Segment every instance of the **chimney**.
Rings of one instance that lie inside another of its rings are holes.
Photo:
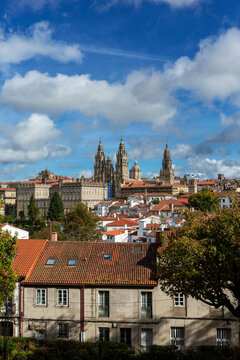
[[[51,241],[55,241],[56,243],[57,239],[57,232],[52,232],[51,239]]]
[[[170,210],[172,214],[174,211],[174,204],[172,203],[170,203]]]

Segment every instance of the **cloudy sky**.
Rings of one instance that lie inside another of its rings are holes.
[[[200,178],[216,178],[219,172],[229,177],[240,177],[240,2],[236,0],[37,0],[8,0],[1,5],[0,38],[0,181],[26,179],[47,168],[55,173],[72,177],[91,176],[98,142],[101,136],[105,152],[114,159],[122,135],[125,143],[130,165],[137,159],[144,175],[150,177],[159,173],[163,150],[167,140],[171,151],[176,174],[197,173]]]

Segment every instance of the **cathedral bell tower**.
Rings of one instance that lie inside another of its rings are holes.
[[[97,154],[95,155],[94,174],[94,180],[97,181],[105,181],[105,162],[106,162],[102,144],[101,139],[100,137],[99,145],[98,147]]]
[[[121,139],[118,152],[117,155],[116,166],[115,164],[116,172],[116,179],[117,183],[121,184],[125,183],[123,182],[128,179],[128,163],[127,154],[125,150],[125,146],[122,137]]]
[[[164,151],[162,163],[162,168],[160,171],[160,176],[159,181],[164,184],[173,184],[174,182],[174,171],[172,167],[172,162],[170,154],[170,150],[168,148],[168,144],[166,144],[166,147]]]

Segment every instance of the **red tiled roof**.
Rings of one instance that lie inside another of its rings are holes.
[[[197,185],[213,185],[218,183],[218,181],[216,180],[207,180],[203,181],[199,181],[198,180]]]
[[[17,250],[17,255],[14,261],[13,267],[14,269],[20,277],[26,277],[36,262],[48,240],[38,239],[19,239],[17,242],[16,246]]]
[[[131,220],[126,218],[122,218],[120,219],[107,224],[106,226],[108,227],[117,226],[125,226],[123,225],[132,226],[136,226],[138,225],[138,221]]]
[[[106,232],[102,232],[102,234],[113,236],[123,234],[125,232],[124,229],[117,229],[115,230],[108,231]]]
[[[23,282],[26,284],[40,284],[49,285],[66,284],[74,286],[79,286],[80,284],[93,285],[99,284],[104,285],[127,285],[156,286],[157,282],[154,276],[154,264],[156,260],[157,244],[110,243],[96,242],[48,242],[29,277]],[[52,266],[46,265],[48,258],[56,258],[56,263]],[[69,259],[77,259],[77,266],[68,266]],[[103,254],[112,254],[111,260],[103,260]]]
[[[159,224],[155,223],[150,223],[146,225],[144,229],[145,230],[149,230],[158,229],[159,228]]]

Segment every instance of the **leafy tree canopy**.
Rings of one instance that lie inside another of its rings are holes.
[[[189,213],[187,219],[182,227],[174,230],[171,236],[165,239],[159,253],[158,275],[161,289],[171,296],[178,292],[181,292],[216,308],[224,306],[235,316],[240,318],[240,212],[240,206],[236,202],[232,208],[222,209],[218,208],[215,214],[207,215],[200,212]]]
[[[58,192],[54,192],[53,197],[52,195],[48,211],[48,218],[53,221],[59,221],[63,218],[64,214],[64,208],[63,203],[60,197]]]
[[[39,208],[37,207],[35,199],[33,195],[31,195],[28,207],[28,214],[29,222],[32,224],[36,223],[38,220],[39,212]]]
[[[216,208],[219,204],[219,200],[215,193],[210,190],[210,188],[203,188],[203,190],[191,195],[189,198],[189,204],[197,210],[200,210],[206,212],[211,212],[216,210]]]
[[[101,230],[98,225],[99,218],[95,215],[89,212],[87,207],[84,203],[79,203],[73,210],[67,213],[64,220],[64,240],[87,241],[95,241],[101,239]]]
[[[0,235],[0,305],[4,302],[7,296],[11,296],[13,291],[15,287],[15,283],[17,279],[17,276],[12,268],[13,262],[16,252],[15,245],[17,241],[17,236],[11,236],[9,232],[0,230]]]

